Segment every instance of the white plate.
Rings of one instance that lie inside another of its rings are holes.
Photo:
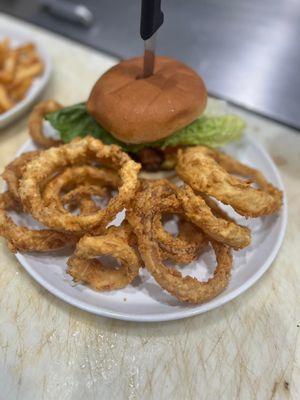
[[[247,248],[238,252],[234,252],[234,263],[232,277],[228,288],[216,298],[204,304],[192,306],[180,303],[174,298],[160,288],[145,269],[141,270],[140,276],[135,283],[122,290],[105,293],[97,292],[81,284],[74,285],[70,276],[66,275],[66,254],[16,254],[17,258],[30,275],[45,288],[59,298],[79,308],[98,315],[119,319],[133,321],[162,321],[178,319],[196,315],[213,309],[233,299],[245,291],[259,279],[272,263],[282,243],[285,231],[287,218],[286,198],[279,214],[261,218],[247,220],[236,215],[238,221],[250,227],[252,231],[252,244]],[[240,160],[261,170],[272,183],[283,190],[283,184],[276,168],[271,159],[263,148],[252,137],[246,136],[241,142],[226,147],[226,151]],[[185,267],[181,272],[188,273],[197,270],[196,276],[203,279],[207,276],[207,263],[212,268],[213,256],[209,252],[200,257],[198,264]],[[28,151],[34,149],[32,142],[27,142],[20,152]]]
[[[28,31],[24,31],[16,26],[14,30],[4,29],[0,27],[0,41],[5,37],[9,37],[13,46],[14,47],[22,44],[28,42],[34,42],[37,47],[38,52],[40,56],[44,63],[44,70],[42,75],[36,78],[35,78],[24,99],[15,105],[13,108],[2,114],[0,114],[0,129],[3,128],[15,120],[23,115],[38,98],[42,92],[45,88],[50,78],[52,67],[50,59],[48,55],[42,46],[38,43],[30,35]]]

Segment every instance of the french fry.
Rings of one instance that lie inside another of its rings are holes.
[[[15,74],[18,56],[16,52],[15,51],[11,51],[6,58],[4,62],[2,70],[0,72],[0,83],[9,83],[13,81]]]
[[[19,101],[23,100],[32,84],[34,78],[42,74],[44,67],[43,63],[38,53],[34,44],[30,42],[15,48],[11,47],[9,38],[6,38],[0,42],[0,114],[4,113],[14,106]]]
[[[26,67],[21,66],[17,68],[15,79],[16,82],[19,82],[25,79],[35,77],[39,75],[43,72],[43,65],[41,61],[35,63],[30,66],[25,68]]]
[[[39,58],[38,54],[36,52],[32,52],[23,55],[19,57],[18,61],[18,65],[27,66],[29,66],[35,63],[40,61]]]
[[[4,38],[0,43],[0,67],[1,69],[7,56],[7,54],[9,50],[9,46],[10,42],[8,38]]]
[[[27,43],[26,43],[17,47],[16,50],[19,54],[25,53],[29,53],[36,50],[35,44],[31,42]]]
[[[0,104],[1,108],[5,111],[9,110],[13,105],[13,104],[9,97],[6,89],[4,85],[0,84]]]
[[[18,59],[18,63],[22,65],[30,65],[40,60],[35,46],[33,43],[29,43],[24,45],[17,48],[16,50],[18,54],[19,58]]]
[[[15,102],[17,102],[23,100],[24,97],[28,90],[31,86],[33,79],[34,78],[30,77],[23,80],[16,84],[16,83],[9,88],[10,98]]]

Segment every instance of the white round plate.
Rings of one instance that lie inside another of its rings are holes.
[[[17,254],[16,257],[31,276],[51,293],[63,300],[79,308],[101,316],[131,321],[162,321],[178,319],[196,315],[213,309],[233,299],[242,293],[255,283],[269,267],[276,256],[284,237],[287,218],[286,198],[279,214],[266,217],[247,220],[235,214],[238,222],[250,227],[252,231],[252,244],[246,249],[233,253],[233,270],[230,283],[226,290],[209,302],[199,305],[189,305],[180,303],[173,297],[161,289],[151,276],[146,269],[141,269],[140,277],[131,285],[122,290],[103,293],[94,291],[82,284],[74,284],[70,276],[66,274],[66,265],[67,255],[62,253],[48,254]],[[238,159],[261,170],[269,181],[283,190],[283,184],[276,168],[266,151],[252,138],[246,135],[241,142],[227,146],[226,151]],[[181,269],[182,274],[190,273],[203,280],[212,273],[214,266],[214,254],[208,251],[200,257],[199,261]],[[27,142],[19,152],[29,151],[35,148],[32,142]]]
[[[23,115],[38,98],[39,97],[49,81],[52,69],[52,65],[49,57],[45,49],[30,36],[28,31],[24,31],[16,26],[14,30],[10,30],[5,28],[0,27],[0,41],[6,37],[10,38],[13,47],[29,42],[34,42],[37,47],[38,52],[44,64],[44,70],[42,75],[36,78],[35,78],[24,99],[18,103],[12,108],[6,112],[0,115],[0,129],[6,126]]]

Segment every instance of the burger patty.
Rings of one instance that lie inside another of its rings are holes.
[[[148,148],[146,148],[141,150],[137,153],[131,153],[130,156],[136,161],[142,164],[143,169],[150,172],[156,171],[160,169],[163,162],[164,162],[165,156],[164,152],[160,149]]]
[[[158,148],[146,148],[141,150],[137,153],[130,153],[131,158],[133,158],[137,162],[141,163],[144,170],[146,171],[153,172],[161,170],[169,170],[175,168],[176,159],[176,155],[178,148],[167,148],[163,150]]]

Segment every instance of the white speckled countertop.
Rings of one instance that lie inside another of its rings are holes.
[[[248,131],[263,143],[277,164],[286,187],[289,210],[289,218],[286,239],[274,264],[257,284],[235,300],[220,308],[200,316],[168,323],[129,323],[101,318],[76,309],[57,299],[33,281],[8,251],[3,240],[0,241],[0,400],[42,400],[147,399],[198,400],[209,399],[300,399],[300,190],[300,134],[286,128],[236,109],[248,122]],[[55,35],[0,14],[0,26],[17,24],[29,29],[46,47],[54,63],[54,75],[43,98],[54,98],[67,105],[86,98],[95,79],[116,61],[115,60]],[[0,169],[13,158],[16,151],[27,140],[26,117],[7,129],[0,131]]]

